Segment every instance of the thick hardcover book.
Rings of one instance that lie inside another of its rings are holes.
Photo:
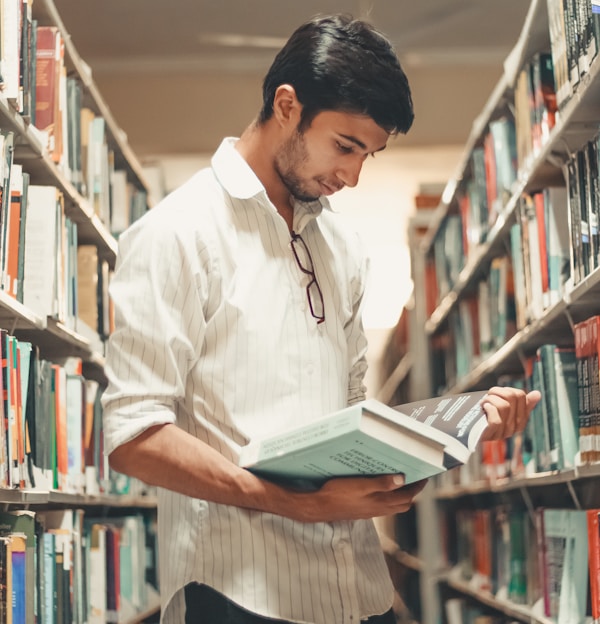
[[[266,438],[253,440],[241,450],[239,464],[261,477],[301,487],[318,487],[330,477],[366,476],[403,473],[407,484],[433,476],[466,462],[479,441],[488,421],[480,403],[486,392],[479,391],[414,402],[393,408],[373,399],[363,401],[295,428],[274,434]]]

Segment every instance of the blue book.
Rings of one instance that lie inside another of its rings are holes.
[[[26,570],[26,536],[19,534],[11,534],[12,548],[12,619],[13,624],[26,624],[26,609],[27,593]]]

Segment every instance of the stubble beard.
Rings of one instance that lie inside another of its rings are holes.
[[[310,194],[305,187],[306,183],[297,173],[300,169],[302,165],[308,161],[308,155],[303,134],[300,130],[296,129],[295,133],[284,143],[276,154],[274,164],[276,172],[284,185],[294,199],[304,202],[311,202],[317,200],[319,195]]]

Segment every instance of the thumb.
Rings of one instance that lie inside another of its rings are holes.
[[[541,393],[537,390],[533,390],[526,395],[526,400],[527,412],[531,412],[539,402],[542,397]]]

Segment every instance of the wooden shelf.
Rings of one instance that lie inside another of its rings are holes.
[[[480,603],[521,622],[533,624],[556,624],[555,621],[542,615],[539,611],[541,611],[541,607],[531,607],[514,603],[497,597],[488,591],[482,590],[466,581],[462,580],[458,574],[454,572],[450,572],[441,578],[448,586]]]

